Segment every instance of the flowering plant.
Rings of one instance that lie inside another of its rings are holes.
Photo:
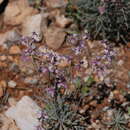
[[[130,32],[130,2],[127,0],[79,0],[76,2],[72,2],[74,1],[70,0],[66,9],[67,15],[72,18],[74,19],[79,26],[80,29],[86,29],[90,34],[92,39],[104,39],[116,42],[116,43],[123,42],[121,43],[126,43],[130,40],[129,36]]]

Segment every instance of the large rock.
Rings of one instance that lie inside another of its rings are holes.
[[[34,31],[36,35],[35,36],[36,41],[38,41],[38,42],[42,40],[42,34],[41,27],[42,19],[42,15],[40,14],[35,14],[37,15],[30,16],[26,18],[23,24],[22,34],[25,36],[32,36],[32,35]]]
[[[63,28],[67,25],[71,23],[73,21],[71,19],[67,18],[63,15],[58,15],[54,18],[56,18],[56,25],[59,27]]]
[[[29,97],[28,96],[24,96],[15,106],[13,106],[6,111],[5,114],[8,117],[13,119],[14,121],[15,119],[16,124],[20,129],[21,130],[36,130],[36,127],[40,125],[40,123],[38,119],[38,112],[42,111],[41,110],[39,106]]]
[[[56,50],[60,48],[64,41],[66,33],[63,31],[63,29],[53,26],[50,26],[46,31],[44,34],[45,40],[48,47],[54,50]]]
[[[33,8],[29,7],[29,5],[27,1],[28,0],[19,0],[17,1],[13,1],[9,3],[5,10],[4,15],[4,24],[9,25],[14,25],[12,26],[17,25],[18,25],[22,23],[27,16],[29,16],[35,12],[35,10]]]
[[[21,37],[19,33],[14,29],[14,30],[7,31],[6,33],[0,33],[0,45],[4,46],[8,46],[8,47],[16,43],[16,41],[20,40]]]

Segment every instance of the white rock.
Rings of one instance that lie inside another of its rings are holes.
[[[107,113],[108,117],[112,117],[114,111],[112,110],[108,110]]]
[[[62,28],[54,27],[56,26],[52,26],[48,28],[44,34],[45,40],[48,47],[54,50],[56,50],[60,48],[64,41],[65,37],[66,34]]]
[[[113,92],[111,92],[108,98],[108,102],[112,102],[111,101],[114,97],[114,96]]]
[[[34,35],[35,40],[38,42],[42,40],[42,33],[41,29],[42,15],[40,14],[35,14],[37,15],[30,16],[26,18],[23,24],[23,28],[22,33],[24,36],[32,36],[33,32],[37,33],[35,34],[37,35]]]
[[[130,89],[130,82],[127,83],[127,88]]]
[[[13,3],[14,4],[10,3],[5,10],[4,17],[4,22],[7,24],[11,24],[15,25],[15,21],[14,24],[12,18],[14,18],[21,13],[19,8],[17,4],[15,3],[17,2],[13,2]]]
[[[33,84],[37,84],[38,80],[38,79],[34,77],[35,78],[31,77],[27,77],[27,79],[26,77],[24,82],[26,83]]]
[[[8,31],[5,33],[0,33],[0,37],[1,41],[0,39],[0,45],[5,46],[6,45],[5,42],[8,41],[12,42],[11,44],[10,42],[11,45],[13,43],[14,45],[14,43],[13,42],[18,40],[20,39],[20,35],[15,29],[13,30]]]
[[[122,66],[124,63],[124,61],[122,60],[120,60],[116,63],[120,66]]]
[[[12,41],[13,42],[19,40],[20,40],[20,35],[16,30],[12,30],[7,32],[7,36],[6,40]]]
[[[8,86],[11,88],[15,88],[17,84],[16,83],[15,81],[11,80],[8,82]]]
[[[15,119],[16,124],[20,129],[21,130],[36,130],[36,127],[40,125],[40,123],[38,119],[38,112],[42,111],[41,110],[39,106],[29,97],[28,96],[24,96],[16,105],[17,106],[13,106],[6,111],[5,114],[8,117],[13,119],[14,121]]]

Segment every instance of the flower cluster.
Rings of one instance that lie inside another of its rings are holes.
[[[85,48],[85,42],[86,41],[82,40],[80,41],[78,46],[72,49],[74,51],[75,55],[77,55],[81,54],[81,53]]]
[[[113,48],[112,43],[111,45],[108,41],[104,40],[105,41],[101,41],[102,44],[104,48],[103,54],[100,56],[96,56],[96,57],[92,59],[91,63],[94,74],[95,72],[103,81],[103,78],[107,76],[109,73],[110,75],[111,64],[112,66],[112,61],[116,55],[115,49],[114,51]]]
[[[74,51],[75,55],[77,55],[81,54],[82,51],[86,49],[85,44],[87,43],[85,43],[87,39],[91,38],[90,37],[88,33],[82,32],[84,33],[78,34],[74,34],[76,33],[68,35],[67,39],[67,43],[68,45],[72,45],[73,46],[72,50]]]
[[[47,61],[54,65],[58,65],[60,61],[64,60],[68,60],[66,61],[71,62],[71,57],[66,55],[67,56],[61,55],[57,53],[52,50],[51,50],[46,47],[41,47],[37,48],[35,44],[36,40],[34,37],[35,32],[32,36],[33,37],[24,37],[19,41],[21,41],[20,43],[28,48],[24,50],[23,53],[23,57],[28,56],[35,56],[39,57],[37,56],[41,57],[43,56],[47,58]]]
[[[105,12],[105,6],[99,6],[98,9],[101,15]]]
[[[39,73],[46,74],[44,73],[49,73],[50,76],[51,74],[52,83],[46,90],[50,96],[51,95],[53,98],[55,91],[55,87],[59,88],[63,88],[66,89],[67,87],[67,81],[65,77],[65,71],[63,69],[59,69],[57,66],[62,62],[60,61],[65,61],[69,64],[70,64],[72,59],[71,57],[66,55],[62,55],[57,53],[52,50],[51,50],[46,47],[42,46],[38,48],[35,43],[35,40],[33,36],[31,37],[23,37],[21,40],[21,44],[27,47],[23,52],[22,56],[22,60],[27,61],[32,61],[29,59],[34,58],[36,63],[38,64],[38,68],[37,68]]]

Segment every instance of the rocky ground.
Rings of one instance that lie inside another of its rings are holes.
[[[27,0],[10,0],[4,11],[0,15],[0,130],[36,130],[40,123],[38,119],[38,114],[45,106],[44,100],[46,97],[46,93],[53,97],[54,95],[54,86],[57,85],[63,95],[70,95],[73,97],[68,100],[68,104],[71,104],[72,109],[78,111],[79,114],[86,118],[86,130],[111,130],[111,125],[107,125],[103,122],[111,122],[113,113],[120,110],[127,121],[125,125],[130,130],[130,45],[117,47],[110,45],[105,41],[91,41],[87,32],[75,33],[70,30],[75,29],[75,25],[71,19],[65,17],[64,7],[68,1],[52,0],[46,1],[42,8],[37,9],[31,6]],[[76,95],[75,92],[77,88],[76,86],[81,87],[81,92]],[[1,4],[3,0],[0,0]],[[80,98],[82,94],[83,98]],[[88,87],[83,87],[85,85]]]

